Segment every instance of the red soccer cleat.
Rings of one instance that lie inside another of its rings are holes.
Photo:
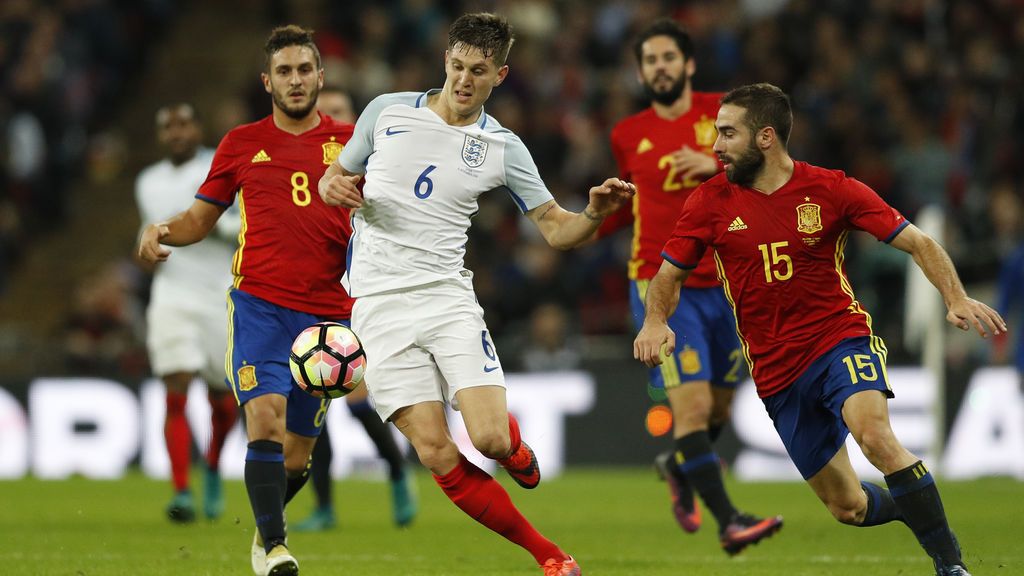
[[[681,478],[670,469],[674,455],[672,451],[660,453],[655,460],[655,467],[661,479],[665,480],[669,487],[674,517],[681,528],[688,533],[695,533],[700,527],[702,523],[702,515],[694,491],[685,478]]]
[[[729,524],[722,529],[719,536],[721,547],[730,555],[738,554],[749,545],[754,544],[772,535],[780,530],[783,524],[782,515],[763,519],[747,514],[737,513],[733,517]]]
[[[528,489],[533,489],[540,483],[540,472],[538,463],[535,455],[531,448],[524,442],[521,442],[519,449],[513,454],[497,461],[507,471],[514,481],[522,487]]]
[[[581,576],[581,569],[578,563],[570,556],[563,560],[559,560],[552,558],[547,560],[541,567],[545,576]]]

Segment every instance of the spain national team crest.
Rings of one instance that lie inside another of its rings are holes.
[[[237,373],[238,377],[238,390],[245,392],[250,391],[256,387],[258,383],[256,377],[254,365],[245,365],[239,369]]]
[[[330,142],[326,142],[322,144],[323,152],[323,163],[326,165],[330,165],[337,159],[344,147],[344,145],[334,140],[336,138],[332,136]]]
[[[796,207],[798,218],[798,222],[797,231],[809,234],[819,231],[823,229],[819,205],[811,203],[805,203]]]
[[[704,148],[709,148],[713,146],[717,136],[717,131],[715,127],[714,120],[709,118],[705,115],[702,115],[700,120],[694,123],[695,139],[697,146]]]
[[[690,375],[700,372],[701,368],[700,356],[697,350],[687,346],[680,354],[680,363],[683,374]]]
[[[466,135],[462,154],[462,158],[467,165],[472,168],[478,168],[484,163],[488,147],[488,143],[482,140]]]

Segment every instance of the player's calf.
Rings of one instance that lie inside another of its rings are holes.
[[[896,506],[908,527],[912,530],[922,547],[934,561],[938,572],[940,567],[951,568],[962,565],[961,554],[959,544],[949,527],[940,496],[932,475],[920,460],[910,466],[887,475],[885,479]]]
[[[867,512],[867,505],[863,500],[863,495],[860,501],[854,496],[841,495],[840,497],[831,499],[825,503],[827,508],[834,518],[839,522],[847,525],[860,526],[866,518]],[[862,491],[857,495],[862,495]]]

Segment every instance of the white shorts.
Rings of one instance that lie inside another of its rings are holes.
[[[476,300],[471,276],[464,276],[458,280],[446,280],[400,292],[387,293],[357,298],[353,309],[352,328],[362,341],[367,359],[366,385],[377,411],[383,420],[388,420],[397,409],[423,402],[436,401],[451,404],[457,411],[456,394],[460,389],[488,385],[505,386],[503,371],[483,318],[483,311]]]
[[[147,309],[147,320],[148,326],[147,345],[151,367],[154,375],[161,376],[177,372],[188,372],[197,373],[212,387],[226,390],[225,356],[227,345],[227,319],[226,304],[218,305],[214,303],[206,306],[154,303]]]

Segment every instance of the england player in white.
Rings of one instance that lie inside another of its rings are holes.
[[[518,425],[507,411],[503,373],[474,294],[471,273],[462,266],[466,233],[481,193],[508,193],[552,247],[568,250],[589,238],[606,215],[618,209],[636,193],[633,186],[614,177],[589,190],[589,204],[581,214],[561,209],[546,188],[527,149],[516,136],[483,111],[483,103],[508,74],[506,61],[513,39],[506,19],[490,14],[466,14],[452,23],[445,59],[446,80],[441,90],[383,95],[371,102],[361,115],[352,139],[318,184],[324,202],[354,209],[349,263],[344,283],[356,301],[352,321],[370,359],[366,381],[381,418],[389,419],[405,434],[444,492],[469,516],[529,551],[548,576],[580,575],[578,563],[531,527],[496,481],[464,458],[450,437],[444,413],[445,402],[460,410],[475,449],[499,462],[522,487],[534,488],[540,480],[534,452],[521,440]],[[366,180],[361,194],[355,185],[364,174]]]
[[[208,518],[220,517],[224,507],[218,464],[221,447],[236,418],[237,404],[226,384],[224,363],[227,340],[226,292],[232,282],[231,265],[241,218],[235,208],[218,221],[216,233],[203,242],[175,249],[175,257],[155,267],[147,318],[147,344],[152,371],[165,383],[167,409],[164,429],[175,493],[166,511],[173,521],[188,522],[195,519],[195,510],[188,477],[191,461],[191,436],[185,414],[187,388],[197,375],[208,383],[211,409],[212,435],[206,456],[204,511]],[[188,208],[210,169],[214,151],[201,147],[202,132],[193,108],[186,103],[162,107],[155,116],[158,140],[167,155],[164,159],[145,168],[137,178],[135,194],[142,223],[162,221]]]

